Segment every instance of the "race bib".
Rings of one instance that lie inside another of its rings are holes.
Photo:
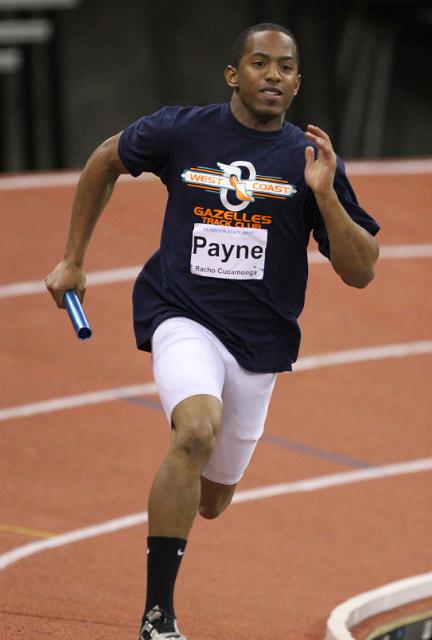
[[[225,227],[207,224],[195,223],[192,238],[191,263],[191,274],[207,277],[238,280],[263,279],[265,263],[265,255],[267,243],[267,230],[236,227]]]

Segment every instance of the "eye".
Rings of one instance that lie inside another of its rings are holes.
[[[258,60],[253,62],[253,66],[260,67],[264,66],[264,62]]]
[[[284,72],[287,72],[292,70],[292,69],[291,65],[282,65],[281,68]]]

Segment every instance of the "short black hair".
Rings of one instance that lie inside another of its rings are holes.
[[[250,35],[254,33],[266,31],[276,31],[281,32],[289,36],[294,42],[296,50],[296,59],[298,71],[300,68],[300,57],[298,44],[294,34],[285,27],[276,23],[264,22],[252,26],[242,31],[235,41],[233,46],[231,58],[231,63],[233,67],[238,68],[241,59],[244,54],[247,41]]]

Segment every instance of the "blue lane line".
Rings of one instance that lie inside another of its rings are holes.
[[[368,468],[374,466],[363,461],[352,458],[343,454],[325,450],[287,438],[266,433],[265,432],[261,440],[267,443],[276,445],[284,448],[293,450],[341,464],[353,468]]]
[[[282,448],[292,450],[347,466],[353,468],[368,468],[374,466],[362,461],[335,452],[329,451],[315,447],[287,438],[273,435],[265,432],[261,439],[262,442],[278,446]],[[131,403],[155,410],[161,411],[162,407],[159,400],[154,400],[147,397],[138,396],[136,397],[126,398],[125,401]]]
[[[149,408],[157,410],[162,411],[162,407],[159,400],[153,400],[146,397],[138,396],[124,399],[128,402]]]

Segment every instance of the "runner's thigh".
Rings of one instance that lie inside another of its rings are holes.
[[[257,374],[246,371],[230,356],[231,360],[226,366],[227,373],[222,396],[223,400],[222,425],[216,441],[215,448],[203,475],[211,481],[229,485],[236,484],[241,478],[251,458],[257,442],[262,435],[270,401],[276,378],[276,374]]]
[[[165,321],[158,326],[152,338],[152,356],[153,374],[158,390],[164,411],[170,425],[173,409],[182,401],[192,396],[201,394],[212,395],[221,401],[222,391],[225,375],[225,368],[223,360],[214,344],[210,338],[208,330],[198,323],[183,317],[175,317]]]

